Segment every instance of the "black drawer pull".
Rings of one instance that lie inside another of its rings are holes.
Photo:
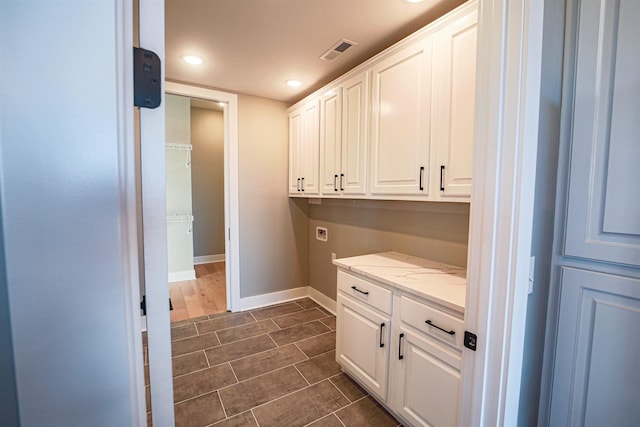
[[[305,192],[305,179],[303,176],[301,179],[301,191]]]
[[[402,353],[402,341],[404,337],[404,333],[401,333],[399,336],[398,356],[398,360],[402,360],[404,357]]]
[[[367,291],[363,291],[359,289],[358,289],[355,285],[350,288],[365,295],[367,295],[370,293]]]
[[[424,166],[421,166],[419,170],[419,190],[422,191],[424,190],[423,182],[424,168],[425,170]]]
[[[300,180],[301,182],[300,178],[297,178],[297,191],[301,191],[300,186]]]
[[[340,175],[340,190],[343,191],[344,191],[343,181],[345,176],[343,173],[341,174]]]
[[[454,335],[455,333],[455,331],[454,330],[450,330],[448,331],[438,326],[431,322],[431,320],[426,320],[425,323],[438,329],[450,335]]]
[[[380,339],[379,344],[380,348],[382,348],[384,347],[383,338],[383,329],[385,325],[385,323],[381,323],[380,326]]]
[[[440,170],[440,191],[444,191],[445,190],[444,183],[444,179],[445,165],[441,165]]]
[[[334,175],[334,191],[338,191],[337,185],[337,181],[338,175],[336,175],[338,174]]]

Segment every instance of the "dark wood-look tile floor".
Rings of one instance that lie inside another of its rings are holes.
[[[394,427],[400,424],[340,369],[335,360],[335,317],[309,298],[239,313],[220,313],[172,323],[173,374],[176,426],[204,427],[209,426],[228,427],[232,426],[287,427],[320,426],[355,427],[369,426]],[[145,346],[145,365],[148,359]]]

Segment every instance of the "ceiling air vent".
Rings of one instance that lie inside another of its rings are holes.
[[[339,41],[332,47],[320,56],[320,59],[331,62],[336,60],[338,56],[342,54],[357,43],[344,39]]]

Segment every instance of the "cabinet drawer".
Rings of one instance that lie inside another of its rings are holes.
[[[338,290],[383,312],[391,315],[392,299],[392,292],[389,290],[365,280],[343,271],[338,271]]]
[[[461,350],[463,345],[464,331],[464,324],[463,320],[445,313],[435,308],[403,295],[400,299],[400,317],[402,322],[413,327],[427,335]],[[427,323],[428,320],[431,324]]]

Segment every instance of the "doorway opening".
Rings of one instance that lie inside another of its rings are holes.
[[[227,311],[225,264],[225,238],[226,234],[224,196],[225,189],[224,170],[224,111],[225,103],[191,98],[179,95],[167,94],[165,103],[166,145],[167,245],[169,293],[172,304],[170,318],[173,322]]]
[[[239,297],[237,264],[238,252],[237,239],[233,239],[237,227],[237,95],[175,83],[167,82],[165,88],[167,96],[166,111],[167,246],[169,274],[169,288],[173,309],[170,315],[171,322],[227,311],[233,311]]]

